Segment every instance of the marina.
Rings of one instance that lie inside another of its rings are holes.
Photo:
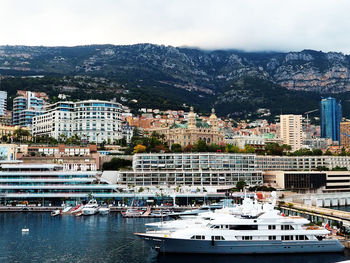
[[[145,223],[159,222],[159,219],[138,218],[130,219],[124,218],[118,213],[111,213],[107,216],[75,217],[70,216],[52,218],[49,213],[36,212],[22,213],[12,212],[14,213],[0,213],[0,262],[51,262],[59,259],[63,262],[101,262],[99,261],[120,263],[124,262],[137,263],[167,263],[199,261],[205,263],[221,262],[226,263],[232,262],[233,257],[236,262],[257,263],[270,263],[285,262],[285,255],[262,255],[258,257],[254,255],[236,255],[232,256],[214,255],[168,255],[158,254],[142,241],[133,235],[134,232],[142,232],[146,230]],[[314,263],[319,262],[332,263],[350,259],[350,255],[346,249],[345,253],[315,254],[295,254],[288,255],[288,262],[297,263]],[[29,233],[22,234],[21,230],[25,225],[30,229]]]

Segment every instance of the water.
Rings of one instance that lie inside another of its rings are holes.
[[[148,222],[157,221],[157,219],[125,219],[115,212],[107,216],[73,217],[74,216],[51,217],[49,213],[0,213],[0,262],[94,262],[112,262],[117,263],[121,262],[132,263],[191,263],[195,262],[206,263],[230,263],[234,262],[255,263],[279,263],[283,262],[300,263],[329,263],[344,260],[350,260],[350,253],[340,254],[308,254],[276,255],[211,256],[185,255],[158,255],[140,240],[133,235],[134,232],[145,231],[144,224]],[[21,230],[26,225],[31,231],[27,234],[22,234]]]

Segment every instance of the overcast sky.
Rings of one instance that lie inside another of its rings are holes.
[[[350,53],[350,0],[344,0],[0,0],[0,45],[45,45],[52,46],[63,45],[67,46],[93,44],[124,44],[149,43],[179,46],[189,46],[207,49],[240,49],[250,51],[270,50],[283,51],[310,49]]]

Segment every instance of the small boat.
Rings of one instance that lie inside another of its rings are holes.
[[[153,213],[150,213],[149,217],[153,217],[157,218],[169,216],[167,215],[171,213],[171,211],[167,209],[164,210],[156,210],[151,212]]]
[[[130,217],[132,218],[137,217],[141,217],[143,215],[144,211],[139,209],[131,208],[132,209],[128,209],[124,212],[122,212],[123,217],[127,217],[126,218]]]
[[[103,206],[98,209],[99,214],[104,215],[105,215],[109,214],[110,210],[111,209],[107,206]]]
[[[29,232],[29,228],[26,227],[22,229],[22,233],[28,233]]]
[[[189,210],[181,212],[174,213],[170,213],[167,215],[173,218],[179,218],[179,217],[183,218],[189,216],[196,216],[200,214],[201,213],[209,212],[210,211],[210,207],[205,205],[197,209],[193,210]]]
[[[76,206],[72,209],[70,211],[71,214],[77,213],[81,211],[83,211],[81,210],[85,207],[81,204],[80,204]]]
[[[98,213],[98,204],[96,200],[94,199],[90,199],[92,200],[89,200],[88,204],[83,207],[82,211],[83,215],[93,215]]]
[[[74,207],[70,206],[68,206],[64,208],[61,213],[63,215],[70,214],[70,210]]]
[[[81,211],[74,213],[74,216],[78,217],[83,215],[83,212]]]
[[[52,217],[57,216],[61,214],[61,210],[55,210],[51,212],[51,216],[54,216]]]

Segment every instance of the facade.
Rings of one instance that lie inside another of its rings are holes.
[[[294,151],[298,150],[301,148],[302,144],[302,116],[300,115],[295,115],[290,114],[286,115],[280,115],[280,137],[283,141],[283,143],[291,146],[293,152]]]
[[[242,149],[246,148],[245,147],[245,146],[250,145],[254,147],[256,149],[261,149],[265,148],[265,138],[260,136],[233,136],[233,137],[229,139],[225,139],[225,142],[236,146]]]
[[[255,155],[243,154],[198,153],[183,153],[179,154],[171,153],[172,154],[137,154],[133,156],[133,171],[118,171],[117,180],[119,184],[123,184],[141,186],[161,186],[165,187],[184,186],[212,187],[227,188],[234,187],[238,181],[243,180],[249,185],[262,185],[262,172],[256,169],[255,162]]]
[[[302,191],[315,190],[319,190],[323,192],[337,192],[344,191],[348,192],[350,189],[350,171],[310,171],[306,172],[298,171],[270,171],[264,173],[264,183],[271,186],[281,189],[293,190]]]
[[[108,198],[116,192],[116,186],[102,183],[99,178],[101,173],[94,171],[64,171],[62,166],[55,164],[2,164],[0,174],[0,196],[1,202],[12,201],[27,201],[44,203],[46,205],[50,204],[55,205],[60,205],[62,201],[69,202],[88,200],[89,196],[92,195],[96,198]]]
[[[148,130],[151,132],[156,132],[165,136],[165,139],[170,147],[173,143],[177,143],[184,147],[195,144],[199,140],[203,140],[209,144],[214,143],[218,144],[224,141],[224,134],[219,130],[218,125],[218,121],[213,108],[212,113],[209,119],[210,124],[202,121],[197,117],[193,110],[192,106],[190,112],[188,115],[188,122],[185,124],[174,124],[168,127],[164,128],[153,128]]]
[[[7,108],[7,92],[5,91],[0,91],[0,116],[6,116]]]
[[[331,138],[333,142],[334,141],[340,142],[340,123],[342,119],[342,107],[340,102],[337,102],[335,98],[329,97],[321,100],[320,107],[321,117],[320,115],[321,127],[321,137],[324,138]]]
[[[29,91],[27,91],[24,95],[14,98],[13,102],[12,121],[13,125],[17,125],[25,127],[31,125],[33,117],[43,114],[43,109],[42,111],[43,104],[43,100],[35,96],[35,94]]]
[[[350,122],[341,122],[340,125],[340,145],[346,149],[349,150],[350,148]]]
[[[87,101],[71,102],[59,102],[45,107],[45,112],[43,115],[35,117],[33,120],[32,133],[35,136],[40,136],[47,135],[57,139],[61,137],[70,137],[75,135],[80,137],[83,141],[99,143],[105,142],[110,143],[117,139],[122,139],[121,116],[121,104],[114,102],[95,100],[85,100]]]

